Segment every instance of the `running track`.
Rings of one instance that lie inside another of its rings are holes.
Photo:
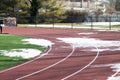
[[[84,51],[84,48],[75,48],[69,44],[62,42],[56,39],[56,38],[63,37],[85,37],[96,38],[104,40],[116,40],[120,41],[120,32],[106,32],[102,31],[102,32],[88,30],[72,29],[59,29],[41,28],[10,28],[4,27],[3,31],[6,33],[20,35],[35,38],[40,38],[49,40],[53,42],[55,44],[52,46],[48,47],[48,49],[44,52],[46,55],[39,56],[27,62],[17,66],[1,71],[0,72],[0,80],[107,80],[107,78],[114,74],[114,73],[110,67],[92,67],[92,65],[106,64],[119,63],[120,63],[120,57],[119,59],[120,53],[120,51],[114,51],[96,52]],[[77,34],[82,32],[97,32],[97,34],[89,35],[79,35]],[[91,48],[93,48],[97,49],[98,48],[94,46]]]

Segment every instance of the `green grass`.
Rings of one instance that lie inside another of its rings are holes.
[[[0,50],[7,50],[8,51],[12,49],[22,49],[20,48],[25,49],[37,49],[43,51],[45,50],[45,48],[41,46],[29,44],[23,44],[27,42],[24,42],[21,40],[27,38],[25,37],[20,36],[5,34],[0,34]],[[21,57],[10,57],[2,55],[2,53],[0,53],[0,70],[3,69],[16,65],[28,60],[29,59],[24,59]]]
[[[24,59],[20,57],[12,57],[4,56],[0,55],[0,70],[8,68],[21,63],[27,61],[29,59]]]

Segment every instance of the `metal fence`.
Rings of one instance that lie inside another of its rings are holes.
[[[35,23],[31,23],[30,21],[31,17],[27,16],[27,17],[18,16],[16,17],[17,19],[17,25],[18,23],[20,27],[21,26],[23,25],[23,26],[38,27],[47,27],[58,28],[56,27],[63,28],[82,28],[97,29],[119,29],[120,31],[120,15],[116,15],[112,14],[114,15],[93,15],[77,16],[68,16],[65,18],[61,18],[61,16],[57,17],[52,17],[54,16],[49,17],[43,16],[39,16],[35,17],[34,22]]]

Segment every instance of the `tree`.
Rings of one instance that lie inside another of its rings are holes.
[[[120,11],[120,0],[116,0],[115,9],[118,11]]]
[[[29,16],[29,11],[30,5],[25,1],[27,0],[18,0],[18,4],[16,8],[17,8],[16,11],[16,15],[19,16]]]
[[[30,15],[31,19],[30,17],[30,23],[35,23],[35,20],[38,13],[38,9],[42,7],[41,6],[42,0],[29,0],[30,4]]]
[[[64,4],[63,1],[53,0],[44,0],[42,3],[42,7],[39,12],[41,16],[43,16],[48,17],[43,19],[47,22],[53,22],[54,19],[54,22],[59,22],[67,16],[63,15],[65,14],[64,8]],[[50,18],[49,19],[49,17],[50,17]],[[58,20],[58,18],[59,18],[59,19]]]
[[[24,15],[24,17],[29,16],[30,16],[29,22],[31,23],[35,23],[37,14],[38,14],[38,11],[41,7],[41,2],[44,0],[18,0],[18,7],[17,5],[18,9],[17,15],[22,16],[23,17]]]
[[[15,7],[17,6],[18,0],[3,0],[1,1],[0,2],[0,10],[2,13],[6,13],[6,14],[11,16],[15,16]]]

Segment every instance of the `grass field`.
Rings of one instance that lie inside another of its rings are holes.
[[[6,34],[0,34],[0,70],[3,69],[10,67],[23,62],[28,60],[29,59],[25,59],[21,57],[14,57],[4,56],[2,53],[3,49],[4,51],[8,51],[8,52],[13,49],[37,49],[41,51],[44,51],[45,48],[37,45],[28,44],[24,44],[27,42],[21,40],[26,39],[26,37],[19,36]],[[19,53],[19,50],[18,51]]]

